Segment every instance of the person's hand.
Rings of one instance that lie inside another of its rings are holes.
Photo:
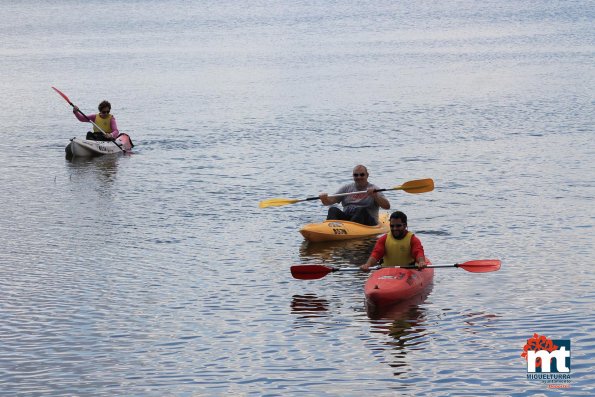
[[[80,112],[79,108],[77,108],[79,107],[75,105],[74,107],[73,105],[73,112],[75,113]]]
[[[374,197],[376,195],[375,188],[370,187],[370,188],[367,189],[367,194],[370,196]]]
[[[319,199],[324,202],[324,201],[328,199],[328,193],[320,193],[319,195]]]
[[[366,263],[360,266],[360,269],[364,271],[368,271],[370,268],[371,267],[377,263],[377,262],[374,257],[370,257]]]
[[[427,265],[426,261],[424,257],[420,257],[422,258],[418,258],[416,262],[416,265],[418,269],[422,269],[426,267],[427,267]]]

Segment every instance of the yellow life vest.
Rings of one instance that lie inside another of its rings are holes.
[[[110,113],[106,118],[102,118],[98,113],[95,118],[95,124],[100,127],[103,131],[107,133],[111,133],[112,131],[111,126],[111,122],[112,116]],[[93,131],[96,132],[100,132],[100,131],[94,124],[93,129]]]
[[[411,264],[416,261],[411,255],[411,239],[414,234],[408,231],[405,237],[399,240],[393,237],[391,232],[388,233],[385,243],[385,249],[383,267],[406,266]]]

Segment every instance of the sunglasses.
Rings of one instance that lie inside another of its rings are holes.
[[[363,173],[353,173],[354,178],[355,177],[359,177],[357,176],[362,177],[363,177],[367,174]]]
[[[390,224],[390,228],[400,228],[406,226],[406,224],[402,223],[398,224]]]

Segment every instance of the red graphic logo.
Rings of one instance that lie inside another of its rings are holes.
[[[534,332],[533,338],[527,339],[527,343],[524,347],[523,352],[520,356],[528,360],[528,351],[533,351],[537,353],[539,351],[544,350],[551,353],[559,348],[555,345],[552,340],[542,335],[541,336]],[[542,363],[541,358],[537,357],[535,363],[535,367],[541,367]]]

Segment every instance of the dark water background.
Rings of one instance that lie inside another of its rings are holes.
[[[275,395],[470,395],[474,396],[593,395],[595,352],[593,223],[594,171],[594,3],[582,1],[337,2],[50,1],[0,2],[0,98],[2,139],[0,145],[0,395],[56,396]],[[453,269],[438,270],[432,290],[380,319],[369,319],[363,304],[364,273],[336,273],[315,281],[292,280],[288,267],[297,263],[361,264],[370,252],[374,239],[334,244],[308,245],[297,232],[302,224],[323,220],[325,209],[315,202],[259,210],[258,201],[275,197],[301,198],[334,189],[350,180],[351,168],[360,162],[368,166],[372,183],[388,188],[416,178],[434,178],[436,191],[420,195],[390,192],[392,208],[405,211],[435,264],[486,258],[501,258],[504,267],[497,273],[475,274]],[[84,111],[92,114],[101,99],[110,100],[121,130],[130,133],[137,146],[132,155],[70,162],[63,157],[68,139],[86,132],[51,86],[59,87]],[[525,341],[535,333],[572,341],[572,388],[556,392],[526,378],[526,362],[520,357]]]

